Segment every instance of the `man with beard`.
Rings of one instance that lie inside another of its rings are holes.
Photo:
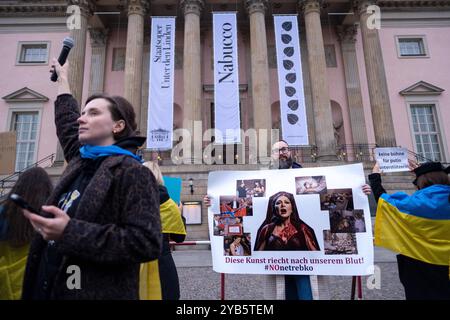
[[[284,275],[285,295],[285,300],[312,300],[313,298],[310,276],[306,275]],[[302,165],[294,161],[287,141],[281,140],[273,144],[272,148],[270,168],[273,169],[281,169],[302,168]],[[266,291],[276,291],[276,289],[283,285],[283,275],[270,275],[266,277]],[[272,293],[268,292],[269,296]]]
[[[279,292],[284,284],[285,300],[313,300],[312,282],[314,285],[314,291],[319,299],[323,300],[327,300],[331,299],[330,293],[329,276],[288,275],[267,275],[265,278],[265,299],[281,299]],[[288,143],[282,139],[272,145],[270,169],[281,169],[302,168],[302,165],[294,161]],[[211,198],[207,194],[202,201],[206,207],[211,206]],[[366,184],[361,187],[365,195],[371,194],[371,187]]]

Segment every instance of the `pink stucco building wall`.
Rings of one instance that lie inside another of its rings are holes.
[[[406,98],[398,93],[421,80],[446,90],[440,94],[431,97],[431,102],[435,102],[442,142],[444,161],[450,161],[450,128],[448,124],[450,117],[450,77],[448,73],[450,66],[448,55],[450,51],[450,26],[414,28],[406,27],[382,27],[379,32],[382,49],[397,144],[415,151],[413,139],[410,128],[411,122]],[[56,139],[53,115],[53,102],[56,97],[56,85],[49,81],[49,64],[36,66],[19,66],[15,64],[19,41],[50,41],[50,57],[58,57],[63,39],[69,32],[37,33],[12,33],[0,33],[0,57],[2,58],[0,66],[0,98],[26,87],[50,98],[43,105],[40,123],[36,161],[56,151]],[[349,144],[353,143],[341,50],[334,28],[323,28],[324,43],[335,45],[337,67],[327,69],[330,99],[339,105],[344,120],[345,142]],[[111,94],[123,94],[124,86],[124,71],[112,71],[113,48],[123,48],[126,44],[126,29],[110,31],[107,44],[104,92]],[[369,143],[375,142],[362,43],[360,31],[356,37],[357,58],[367,133]],[[425,36],[429,57],[407,59],[398,57],[395,36],[416,35]],[[248,98],[251,87],[249,80],[250,74],[250,50],[249,35],[239,33],[239,75],[241,84],[249,84],[247,91],[241,93],[245,108],[251,108],[251,102]],[[202,82],[206,85],[213,84],[211,64],[212,48],[212,37],[211,30],[202,31]],[[9,131],[10,126],[8,115],[13,104],[0,99],[0,132]],[[174,102],[183,109],[183,70],[178,68],[175,72],[175,93]],[[83,91],[83,102],[87,99],[89,85],[89,74],[91,59],[89,34],[87,38]],[[279,100],[276,68],[269,69],[271,105]],[[267,25],[268,46],[274,45],[273,26]],[[176,35],[176,47],[183,47],[183,30],[178,29]],[[213,99],[213,92],[203,92],[203,100],[208,101]],[[247,118],[242,123],[250,122]],[[208,107],[206,102],[203,107]]]

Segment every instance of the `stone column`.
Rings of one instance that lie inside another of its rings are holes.
[[[125,74],[124,97],[133,105],[136,116],[136,122],[139,127],[140,120],[142,77],[143,50],[144,30],[144,17],[148,8],[148,0],[128,0],[128,15],[127,38],[126,50],[125,69]]]
[[[72,94],[81,106],[85,61],[86,43],[89,17],[93,14],[94,8],[93,2],[90,0],[69,0],[69,5],[75,5],[79,6],[81,15],[80,16],[81,28],[77,29],[72,29],[70,32],[70,36],[74,41],[75,44],[69,55],[70,70],[69,77],[69,82]]]
[[[202,133],[198,134],[194,134],[194,128],[201,130],[202,126],[198,123],[194,126],[194,122],[202,120],[201,100],[202,96],[201,69],[200,15],[204,5],[204,0],[182,0],[181,5],[184,15],[184,41],[183,64],[184,120],[183,127],[191,133],[192,144],[190,150],[186,150],[190,147],[186,144],[183,153],[185,163],[193,159],[196,164],[202,161]]]
[[[268,130],[267,135],[261,135],[262,131],[259,132],[259,139],[267,137],[267,144],[259,144],[260,151],[259,154],[260,156],[267,153],[270,157],[271,136],[270,131],[272,127],[270,99],[269,72],[268,62],[267,41],[265,18],[265,12],[268,0],[246,0],[245,3],[248,11],[250,22],[250,39],[251,61],[251,82],[253,111],[254,129],[259,130],[263,129]],[[263,150],[265,146],[269,149],[267,151]]]
[[[68,60],[70,64],[69,81],[70,88],[73,96],[78,102],[81,107],[82,103],[82,95],[84,74],[87,30],[88,30],[88,19],[93,14],[94,8],[94,3],[90,0],[69,0],[67,5],[75,5],[79,7],[80,11],[79,21],[80,23],[80,28],[75,28],[70,31],[70,36],[74,41],[74,45],[68,57]],[[54,165],[55,166],[62,166],[64,162],[64,155],[60,145],[58,142]]]
[[[338,37],[341,45],[346,85],[346,90],[347,94],[352,133],[353,141],[354,144],[367,144],[368,142],[364,114],[362,97],[359,74],[355,42],[356,44],[357,26],[355,25],[350,25],[346,26],[338,26],[337,31]]]
[[[107,29],[89,29],[90,34],[91,46],[92,50],[91,59],[90,80],[89,85],[89,92],[88,96],[91,96],[93,94],[103,93],[104,87],[105,64],[106,56],[106,47],[108,31]]]
[[[360,25],[362,36],[365,63],[368,85],[374,129],[376,143],[381,147],[389,147],[396,146],[395,134],[390,106],[389,94],[388,90],[381,47],[379,37],[378,30],[368,25],[372,13],[367,11],[367,7],[375,1],[363,0],[358,2],[358,11],[360,19]]]
[[[336,158],[336,144],[334,136],[332,117],[329,94],[329,90],[327,78],[327,71],[320,15],[321,0],[301,0],[299,3],[304,14],[310,76],[312,99],[314,112],[315,134],[316,145],[318,149],[318,158],[324,160],[331,160]]]

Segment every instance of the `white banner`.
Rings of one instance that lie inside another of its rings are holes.
[[[214,271],[222,273],[264,274],[359,275],[373,274],[373,244],[371,220],[367,196],[362,193],[362,186],[365,182],[363,167],[360,163],[345,166],[276,170],[242,171],[218,171],[209,173],[208,192],[212,199],[212,205],[208,211],[213,267]]]
[[[396,172],[409,171],[408,160],[408,150],[405,148],[376,148],[374,151],[376,159],[379,165],[382,172]]]
[[[213,31],[214,53],[214,96],[215,118],[215,142],[219,144],[227,144],[240,143],[240,122],[238,60],[238,43],[237,34],[236,13],[213,13]]]
[[[285,15],[274,15],[274,19],[276,46],[279,89],[282,132],[282,137],[288,144],[293,146],[300,145],[308,145],[308,136],[306,112],[303,85],[301,57],[299,42],[299,35],[297,19],[296,15],[291,16]]]
[[[150,69],[149,90],[147,136],[147,148],[155,150],[172,149],[173,123],[174,78],[175,27],[175,17],[152,17],[150,55]]]

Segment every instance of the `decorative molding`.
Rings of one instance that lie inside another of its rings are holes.
[[[191,14],[195,14],[199,16],[200,16],[202,9],[203,11],[204,5],[204,1],[202,0],[182,0],[180,4],[182,11],[183,9],[184,15]]]
[[[378,0],[354,0],[352,3],[353,9],[354,7],[354,12],[359,15],[366,14],[367,12],[367,8],[372,5],[378,5]]]
[[[23,88],[5,96],[2,98],[7,102],[34,102],[38,101],[45,102],[49,100],[49,98],[37,92],[26,87]]]
[[[422,7],[420,8],[427,7],[433,8],[440,7],[450,7],[450,1],[448,0],[427,1],[419,0],[412,0],[414,1],[407,0],[401,1],[391,0],[385,1],[387,0],[378,0],[377,4],[381,7],[384,8],[407,8]]]
[[[85,16],[88,17],[93,15],[93,11],[94,12],[96,7],[94,1],[90,0],[68,0],[67,3],[68,6],[73,5],[75,5],[79,7],[80,9],[80,13]],[[67,11],[67,6],[66,9]]]
[[[127,7],[127,15],[129,16],[135,14],[139,15],[144,16],[150,11],[150,4],[148,0],[128,0]]]
[[[4,16],[9,17],[13,16],[17,17],[22,16],[66,16],[67,5],[55,4],[0,4],[0,16]]]
[[[316,12],[320,14],[320,12],[324,2],[324,0],[299,0],[298,4],[300,11],[304,13],[305,15],[312,12]]]
[[[94,28],[88,28],[91,42],[91,47],[103,47],[106,45],[109,31],[108,29]]]
[[[420,81],[415,84],[399,92],[399,94],[403,96],[422,95],[439,95],[445,90],[439,87],[433,85],[424,81]]]
[[[358,28],[356,24],[352,25],[340,25],[336,26],[336,30],[339,42],[350,43],[355,43],[356,41],[357,32]]]
[[[245,2],[245,6],[247,10],[249,15],[258,12],[265,14],[266,8],[267,10],[267,5],[268,1],[266,0],[246,0]]]

